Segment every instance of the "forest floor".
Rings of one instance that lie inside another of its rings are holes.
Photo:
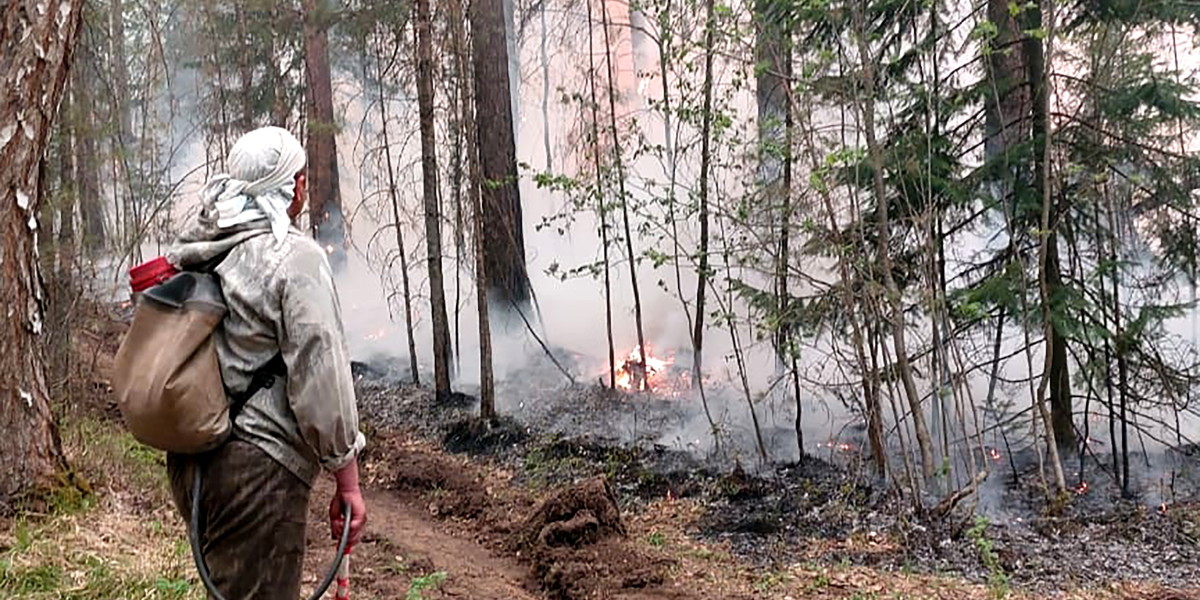
[[[830,600],[1043,598],[1173,600],[1200,599],[1200,589],[1184,589],[1172,575],[1123,582],[1118,572],[1108,579],[1037,586],[1037,573],[1011,574],[985,529],[947,539],[987,567],[977,570],[863,561],[862,555],[894,556],[902,542],[886,531],[873,535],[816,527],[781,539],[777,523],[745,507],[777,501],[761,478],[739,473],[701,473],[686,479],[638,468],[640,455],[632,449],[554,434],[548,436],[510,419],[483,431],[461,418],[474,409],[471,398],[457,396],[458,406],[435,402],[426,389],[374,384],[363,378],[359,396],[370,445],[362,458],[363,484],[370,517],[367,532],[351,561],[352,598],[578,599],[799,599]],[[89,489],[56,495],[43,512],[0,519],[0,599],[199,599],[205,597],[192,567],[185,531],[169,500],[163,455],[139,445],[122,428],[107,393],[106,372],[120,324],[79,333],[87,374],[60,410],[63,443],[71,465]],[[333,485],[323,477],[312,494],[305,592],[316,583],[334,553],[324,516]],[[818,462],[793,467],[792,478],[809,482],[806,493],[841,511],[845,496],[870,496],[870,491],[846,485],[832,466]]]

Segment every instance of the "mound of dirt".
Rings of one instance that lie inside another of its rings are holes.
[[[561,490],[539,505],[513,533],[513,544],[518,555],[530,561],[543,590],[552,598],[577,599],[594,597],[597,590],[605,590],[607,594],[617,590],[642,588],[662,584],[663,561],[641,555],[623,542],[625,529],[612,487],[604,477],[595,477]]]
[[[520,423],[509,417],[503,417],[490,421],[470,417],[449,424],[442,440],[444,447],[451,452],[475,455],[491,455],[507,450],[524,442],[529,436]]]
[[[435,455],[417,454],[405,454],[395,458],[393,465],[396,471],[394,486],[397,491],[415,492],[429,498],[429,509],[435,516],[478,517],[491,505],[484,485],[451,459]]]
[[[595,477],[561,490],[538,506],[535,510],[516,531],[517,546],[526,549],[542,546],[553,547],[564,546],[579,547],[615,535],[624,535],[625,531],[613,491],[607,480],[602,477]]]

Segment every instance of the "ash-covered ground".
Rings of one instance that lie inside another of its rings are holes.
[[[682,425],[695,420],[695,409],[668,395],[616,393],[591,380],[569,384],[564,376],[541,365],[532,373],[510,375],[498,388],[503,418],[488,427],[474,421],[479,402],[464,393],[437,401],[429,390],[408,385],[379,363],[356,365],[360,406],[367,426],[393,428],[439,442],[449,451],[487,457],[510,469],[528,486],[554,486],[597,474],[609,476],[627,509],[664,496],[697,498],[707,509],[692,534],[703,539],[727,541],[736,553],[768,569],[799,563],[846,563],[925,572],[955,573],[980,582],[1003,583],[1042,593],[1121,581],[1149,581],[1172,587],[1192,586],[1200,579],[1200,503],[1186,480],[1175,480],[1172,500],[1123,499],[1102,468],[1102,455],[1068,472],[1071,487],[1087,478],[1089,489],[1053,506],[1045,500],[1035,468],[1024,468],[1019,478],[998,464],[983,487],[981,505],[969,498],[947,517],[932,517],[870,478],[859,466],[854,446],[820,448],[823,454],[784,464],[757,464],[749,444],[717,449]],[[1179,477],[1195,471],[1196,457],[1180,455],[1173,458],[1189,468],[1171,472]],[[934,505],[938,498],[925,498],[924,506]]]

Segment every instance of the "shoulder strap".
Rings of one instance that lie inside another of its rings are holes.
[[[277,353],[261,368],[252,375],[250,383],[244,391],[236,393],[227,391],[230,401],[230,418],[234,419],[244,406],[246,402],[261,390],[272,388],[275,382],[276,377],[286,377],[287,369],[281,353]]]

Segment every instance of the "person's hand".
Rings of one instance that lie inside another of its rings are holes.
[[[331,501],[329,510],[331,535],[334,540],[340,540],[341,535],[344,528],[344,511],[343,504],[349,504],[351,511],[349,548],[357,544],[367,519],[367,512],[360,488],[359,483],[357,460],[354,460],[333,474],[337,483],[337,488]]]

